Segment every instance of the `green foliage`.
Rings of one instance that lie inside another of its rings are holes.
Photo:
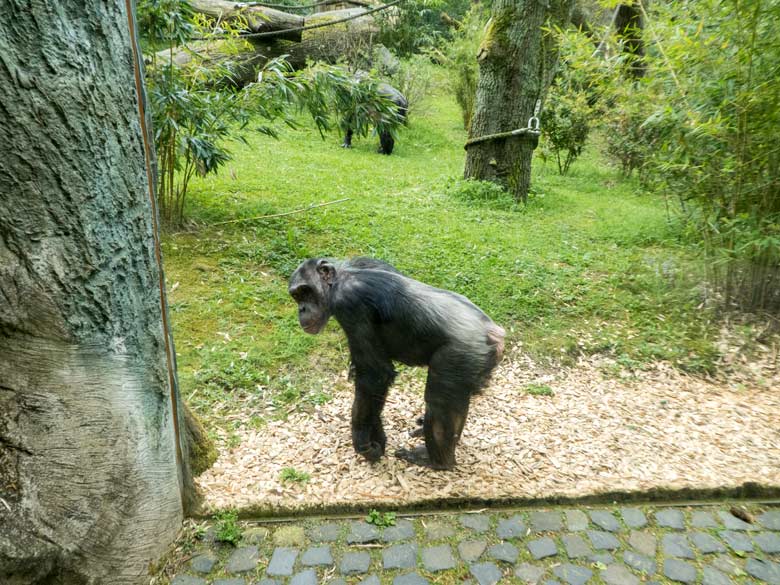
[[[365,519],[368,524],[373,524],[379,527],[385,527],[394,526],[396,523],[396,512],[381,512],[375,509],[371,509]]]
[[[551,91],[543,113],[542,135],[544,139],[542,147],[544,152],[550,151],[555,157],[559,173],[563,175],[567,174],[572,163],[582,152],[590,132],[593,122],[592,112],[586,96],[580,93],[565,94],[555,91]]]
[[[780,77],[776,68],[780,58],[780,46],[776,41],[777,24],[780,20],[780,4],[777,0],[715,1],[692,2],[682,0],[657,6],[649,26],[657,44],[650,61],[652,78],[636,88],[629,98],[652,104],[652,111],[643,125],[653,133],[652,147],[645,151],[644,168],[649,184],[672,199],[706,254],[711,288],[719,294],[712,299],[744,309],[780,309],[780,159],[777,154],[777,129],[780,125]]]
[[[478,74],[478,66],[476,57],[489,15],[488,7],[478,3],[472,6],[463,18],[460,28],[454,33],[451,40],[443,45],[441,55],[445,65],[450,72],[451,88],[461,110],[464,128],[469,129],[475,105]]]
[[[433,46],[443,39],[449,38],[450,28],[442,21],[441,13],[446,12],[451,18],[458,19],[465,13],[469,6],[469,0],[405,0],[391,10],[378,13],[380,32],[377,40],[403,58],[419,52],[424,48]]]
[[[603,149],[606,155],[619,166],[624,177],[630,177],[635,170],[644,184],[647,179],[648,163],[658,142],[658,134],[648,119],[654,106],[652,100],[645,99],[646,93],[635,91],[643,82],[638,84],[616,86],[612,96],[613,106],[606,112],[603,119]]]
[[[546,384],[530,384],[526,386],[525,390],[527,394],[535,396],[547,396],[549,397],[554,396],[554,392],[550,386]]]
[[[154,51],[172,46],[180,45],[186,42],[193,33],[194,27],[191,21],[194,15],[190,2],[186,0],[139,0],[137,7],[137,23],[143,41],[151,44],[150,51]]]
[[[215,539],[220,542],[226,542],[235,546],[240,542],[242,535],[242,530],[238,523],[238,513],[234,510],[226,510],[215,514],[214,518],[216,522],[216,530]]]
[[[207,528],[206,524],[198,524],[194,526],[192,534],[193,539],[200,540],[204,538],[207,533]]]
[[[308,110],[321,134],[335,126],[344,134],[350,128],[355,135],[365,137],[373,128],[377,133],[388,132],[397,139],[397,131],[403,122],[403,118],[394,102],[382,93],[381,81],[368,72],[352,73],[343,66],[318,63],[292,75],[294,91],[287,94],[294,98],[300,110]]]
[[[209,22],[201,15],[195,15],[189,2],[185,0],[143,0],[138,7],[140,31],[148,48],[146,74],[146,82],[149,92],[156,152],[158,157],[158,195],[160,214],[165,225],[177,226],[182,223],[188,186],[193,177],[217,172],[231,157],[224,143],[229,138],[243,139],[241,132],[253,117],[271,120],[285,115],[285,103],[279,100],[273,101],[277,93],[245,92],[230,83],[239,65],[228,59],[215,61],[209,54],[191,53],[191,63],[184,67],[174,64],[174,49],[186,43],[194,31],[207,40],[214,36]],[[240,19],[233,22],[222,22],[216,34],[221,38],[226,33],[229,38],[220,41],[220,51],[228,55],[244,42],[237,35],[245,26]],[[274,132],[268,125],[259,125],[257,130],[273,136]],[[273,60],[267,67],[278,70],[283,66]],[[158,53],[161,46],[167,50]]]
[[[544,155],[553,154],[560,174],[567,174],[571,165],[582,152],[591,130],[599,121],[606,91],[613,76],[614,60],[606,60],[594,54],[592,39],[578,30],[557,30],[547,32],[556,36],[560,54],[556,76],[550,90],[541,116],[542,150]]]
[[[434,81],[434,67],[427,55],[417,55],[401,60],[396,70],[389,77],[390,84],[397,89],[406,97],[408,104],[408,110],[411,116],[421,113],[421,107],[424,101],[431,93]]]
[[[240,133],[249,123],[251,117],[257,115],[271,119],[284,113],[279,103],[269,106],[268,102],[253,102],[254,96],[228,85],[215,90],[213,83],[229,74],[228,69],[218,66],[183,68],[168,64],[148,68],[148,83],[159,166],[158,196],[161,216],[165,224],[172,226],[180,225],[183,219],[185,201],[189,184],[193,176],[214,173],[232,158],[224,142],[231,138],[244,139]],[[267,126],[258,125],[255,129],[273,135]]]
[[[281,470],[280,475],[280,481],[287,483],[294,483],[305,484],[311,479],[310,473],[299,471],[291,467],[286,467]]]

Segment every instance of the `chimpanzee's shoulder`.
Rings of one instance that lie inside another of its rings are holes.
[[[375,270],[382,270],[391,272],[401,274],[399,270],[392,265],[385,261],[369,257],[354,257],[345,262],[343,266],[348,270],[364,270],[368,269]]]
[[[333,300],[333,307],[335,312],[368,312],[371,318],[383,321],[392,317],[398,310],[398,305],[404,296],[409,279],[399,273],[381,269],[362,269],[358,270],[348,270],[340,279]]]

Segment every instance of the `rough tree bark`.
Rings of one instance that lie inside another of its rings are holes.
[[[131,0],[111,0],[104,2],[9,0],[0,4],[0,145],[0,461],[0,584],[134,585],[148,581],[148,564],[163,552],[178,532],[191,487],[186,444],[179,443],[177,428],[183,421],[156,241],[157,232],[152,193],[153,155],[143,132],[143,88],[135,66],[138,53],[132,34]]]
[[[538,100],[544,100],[553,76],[558,53],[550,35],[545,35],[542,29],[545,24],[564,26],[569,22],[573,0],[551,0],[547,3],[530,0],[495,0],[485,34],[478,53],[479,73],[475,108],[469,131],[469,141],[487,135],[503,133],[525,128]],[[467,148],[464,177],[495,182],[507,188],[517,200],[525,200],[530,186],[531,162],[534,145],[526,134],[476,143]]]

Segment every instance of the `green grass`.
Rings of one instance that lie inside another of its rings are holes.
[[[306,472],[299,471],[294,468],[290,467],[286,467],[281,470],[280,474],[280,478],[282,482],[298,483],[304,484],[308,482],[311,478],[310,474]]]
[[[545,384],[529,384],[525,389],[526,393],[530,395],[537,396],[547,396],[549,397],[554,395],[554,392],[550,386]]]
[[[635,368],[654,360],[665,360],[690,371],[708,371],[713,367],[715,326],[707,311],[700,309],[699,275],[693,251],[678,240],[660,201],[643,193],[633,181],[623,181],[591,146],[563,178],[552,165],[536,161],[533,194],[524,208],[458,182],[463,170],[465,134],[454,99],[441,91],[429,99],[424,114],[411,119],[391,157],[376,154],[377,140],[357,140],[352,150],[341,149],[336,134],[322,140],[313,128],[282,129],[280,141],[249,133],[247,145],[235,143],[234,158],[220,174],[194,181],[186,215],[199,226],[193,233],[168,234],[163,241],[168,284],[176,287],[170,296],[181,383],[185,398],[227,435],[242,423],[259,427],[270,417],[283,417],[294,408],[310,408],[329,399],[332,375],[346,367],[346,343],[335,322],[319,337],[307,336],[297,325],[295,307],[286,292],[286,279],[302,259],[312,256],[346,257],[359,254],[380,257],[417,279],[467,295],[508,330],[509,340],[541,359],[567,362],[584,353],[607,353]],[[213,226],[216,222],[288,211],[346,197],[347,202],[286,217]],[[242,412],[239,423],[230,414]]]

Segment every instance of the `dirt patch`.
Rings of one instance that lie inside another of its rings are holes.
[[[412,466],[391,456],[395,449],[418,443],[408,435],[423,408],[421,376],[401,375],[390,393],[384,414],[389,456],[373,466],[353,454],[348,420],[353,393],[343,373],[335,384],[335,398],[310,413],[294,413],[285,421],[276,421],[259,430],[239,431],[241,446],[222,453],[213,467],[197,479],[209,509],[232,507],[282,511],[336,506],[409,505],[445,498],[470,499],[519,499],[573,497],[609,492],[733,488],[749,482],[780,488],[780,377],[775,370],[758,371],[760,383],[724,383],[688,377],[663,364],[628,376],[605,375],[605,360],[582,360],[576,367],[550,372],[516,351],[506,357],[486,392],[474,399],[458,452],[458,466],[454,472],[439,472]],[[310,474],[311,479],[303,485],[282,483],[279,473],[288,466]],[[553,396],[531,395],[525,390],[530,384],[550,386]]]

